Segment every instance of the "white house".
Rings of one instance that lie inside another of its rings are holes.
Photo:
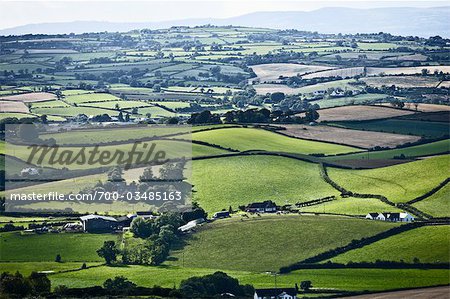
[[[390,212],[385,212],[381,213],[368,213],[365,217],[366,219],[375,220],[387,221],[396,222],[412,222],[416,219],[413,216],[408,213],[404,212],[399,213],[397,212],[392,213]]]
[[[401,213],[400,214],[400,222],[412,222],[416,219],[411,215],[407,213],[403,212]]]
[[[272,288],[270,289],[255,289],[254,298],[255,299],[297,299],[297,290],[294,288]]]
[[[380,213],[368,213],[365,218],[368,219],[372,220],[376,220],[379,214]]]

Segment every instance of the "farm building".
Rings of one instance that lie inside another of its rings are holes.
[[[88,232],[96,232],[94,233],[103,232],[110,232],[116,229],[118,225],[118,223],[116,219],[112,217],[111,217],[96,215],[90,214],[92,215],[81,216],[80,219],[82,224],[83,230],[83,231]]]
[[[230,217],[230,213],[227,211],[222,211],[214,213],[213,218],[216,219],[222,218],[226,218]]]
[[[178,229],[179,231],[185,233],[183,232],[188,232],[194,228],[198,225],[205,222],[205,220],[204,218],[200,218],[188,222],[188,223],[184,225],[179,227]]]
[[[276,212],[278,208],[274,202],[270,201],[266,201],[262,202],[252,203],[247,206],[245,210],[246,212],[255,213],[271,213]]]
[[[378,213],[374,212],[376,213],[368,213],[365,218],[367,219],[374,220],[388,221],[395,222],[411,222],[415,220],[415,218],[411,215],[407,213],[403,212],[399,213],[385,213],[387,212],[382,213]]]
[[[294,288],[271,288],[269,289],[255,289],[254,298],[255,299],[296,299],[297,290]]]

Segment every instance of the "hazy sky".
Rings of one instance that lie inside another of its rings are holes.
[[[120,22],[145,22],[192,18],[223,18],[236,16],[257,11],[306,11],[333,6],[363,8],[400,6],[407,7],[427,7],[448,5],[448,1],[324,1],[305,1],[301,0],[281,1],[249,0],[233,0],[225,1],[221,0],[195,1],[180,0],[176,1],[80,1],[10,1],[0,0],[0,29],[8,28],[33,23],[63,22],[80,20]]]

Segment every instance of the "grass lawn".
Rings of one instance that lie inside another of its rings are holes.
[[[61,233],[57,234],[50,233],[46,234],[21,234],[21,232],[0,233],[0,261],[29,262],[50,262],[54,261],[57,254],[61,255],[62,261],[67,262],[86,262],[90,261],[101,262],[102,258],[97,255],[96,250],[102,246],[104,241],[109,240],[117,241],[118,235],[106,234]]]
[[[374,235],[395,226],[391,223],[370,221],[334,216],[267,215],[262,216],[250,216],[250,218],[242,218],[238,216],[204,225],[198,231],[187,238],[187,245],[183,249],[174,251],[167,263],[172,265],[200,268],[217,268],[229,270],[241,270],[257,272],[276,271],[281,267],[294,263],[328,250],[350,243],[351,240]]]
[[[277,276],[277,286],[282,287],[291,287],[303,280],[311,280],[315,288],[325,288],[360,291],[365,290],[379,291],[400,288],[409,288],[448,284],[450,280],[447,270],[420,270],[410,269],[406,270],[362,269],[322,269],[318,270],[302,270],[283,275]],[[165,287],[178,287],[181,281],[193,276],[202,276],[220,270],[190,268],[168,267],[162,266],[158,267],[142,266],[110,267],[103,266],[75,272],[62,273],[48,276],[52,282],[52,286],[65,285],[69,287],[79,287],[101,285],[106,279],[121,275],[126,277],[138,285],[150,287],[157,285]],[[274,277],[268,274],[239,271],[226,271],[226,273],[238,279],[242,284],[251,284],[258,288],[274,288]]]
[[[331,178],[340,185],[353,192],[385,195],[390,200],[397,203],[406,202],[426,193],[432,189],[447,178],[450,161],[450,155],[443,155],[403,164],[380,168],[367,170],[346,170],[333,168],[329,168],[328,172]]]
[[[378,259],[381,260],[398,261],[402,260],[411,263],[416,256],[422,262],[449,262],[450,258],[450,227],[447,225],[439,225],[437,226],[426,226],[404,232],[376,242],[366,246],[346,252],[330,260],[337,262],[346,263],[350,261],[357,262],[373,262]]]
[[[310,200],[332,195],[337,195],[337,191],[319,177],[319,165],[288,158],[268,156],[237,156],[194,161],[193,168],[194,199],[207,211],[214,212],[226,209],[231,205],[235,210],[240,205],[244,205],[254,202],[272,200],[280,204],[293,203]]]
[[[445,186],[438,191],[432,195],[423,200],[412,205],[422,211],[436,217],[450,217],[450,184],[446,184]]]
[[[351,197],[347,198],[340,198],[336,200],[316,205],[300,208],[301,212],[329,213],[343,214],[350,215],[366,215],[371,212],[382,212],[386,211],[393,212],[399,212],[402,211],[380,201],[380,200],[372,198],[356,198]]]
[[[318,153],[327,154],[334,154],[361,151],[359,149],[348,146],[345,146],[313,141],[297,139],[284,136],[264,130],[249,128],[231,128],[224,129],[192,133],[192,139],[220,145],[227,148],[237,149],[241,151],[252,150],[262,150],[280,152],[284,152],[308,154]]]

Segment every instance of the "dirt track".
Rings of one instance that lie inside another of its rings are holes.
[[[386,299],[407,298],[412,299],[416,298],[417,299],[421,298],[432,299],[450,299],[450,286],[444,286],[442,287],[437,287],[417,289],[400,291],[379,293],[375,294],[360,295],[360,296],[345,297],[345,298],[364,299]]]

